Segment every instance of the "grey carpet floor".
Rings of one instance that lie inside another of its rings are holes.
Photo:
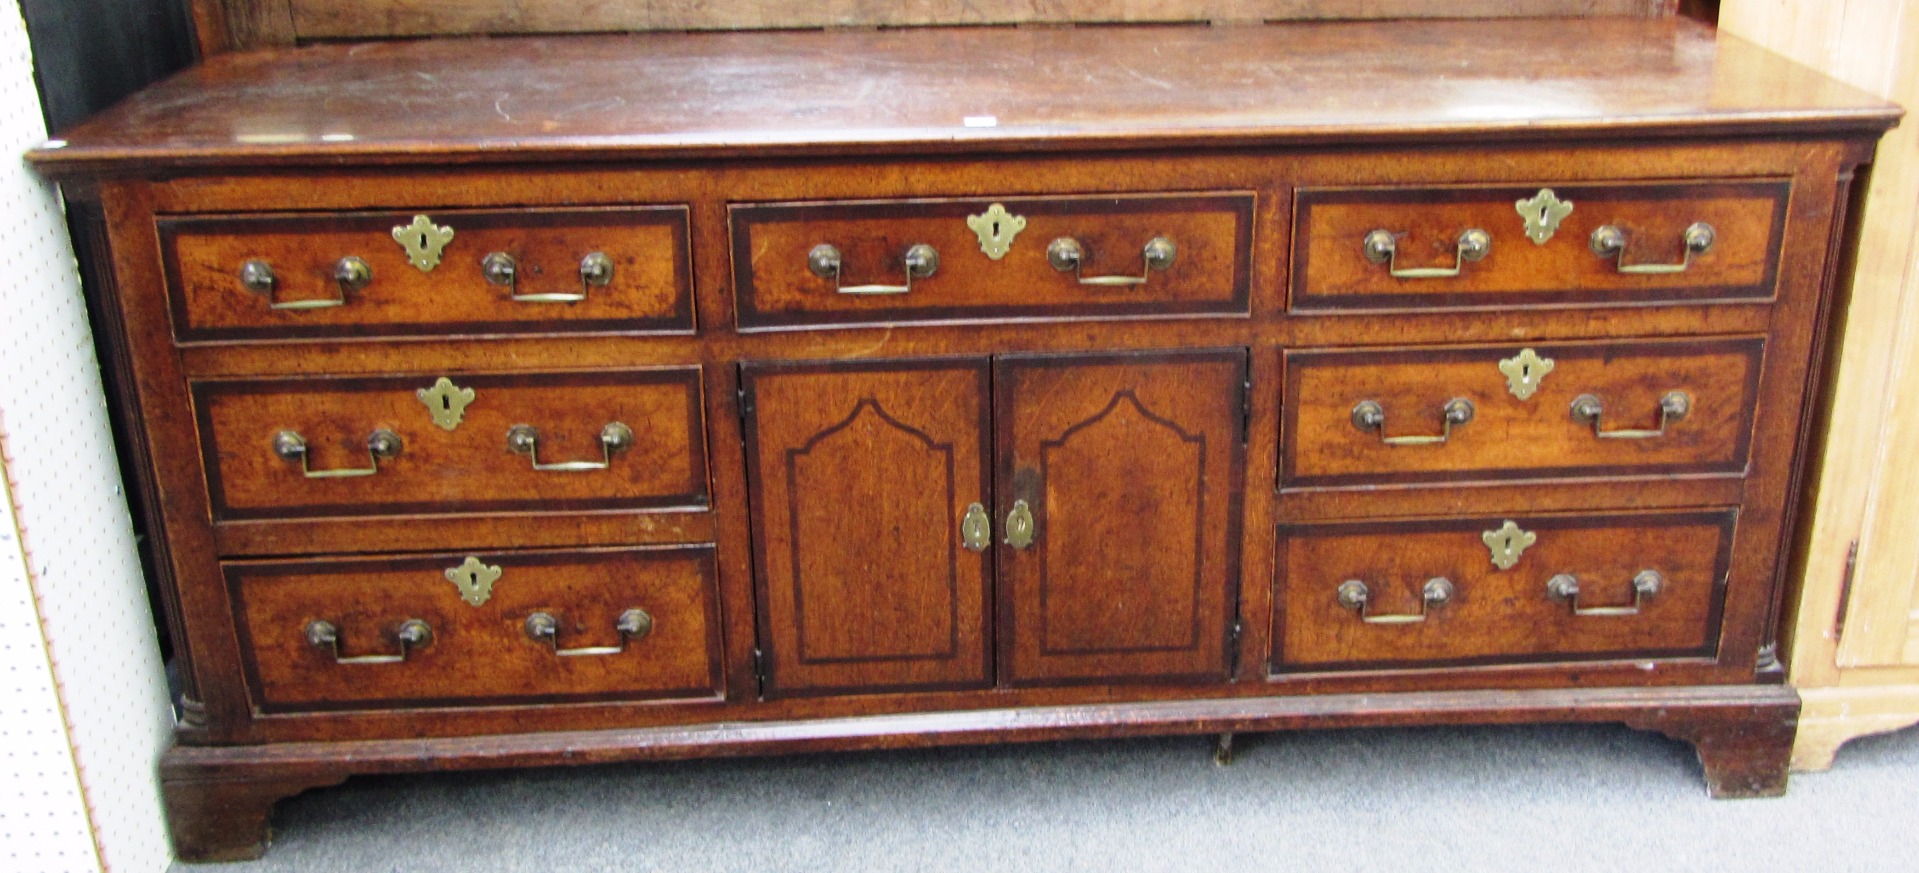
[[[357,779],[284,802],[276,819],[276,843],[262,862],[174,868],[181,871],[674,871],[1213,871],[1449,871],[1537,873],[1692,871],[1919,871],[1919,729],[1860,739],[1843,748],[1832,772],[1794,775],[1787,798],[1752,801],[1707,800],[1689,746],[1615,725],[1318,731],[1245,736],[1236,764],[1215,768],[1207,739],[1189,738],[1084,742]]]

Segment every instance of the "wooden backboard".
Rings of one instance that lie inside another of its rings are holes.
[[[1680,0],[1262,0],[734,0],[716,3],[709,0],[191,0],[201,53],[319,41],[490,34],[947,25],[1192,22],[1237,23],[1310,19],[1438,18],[1570,16],[1667,16],[1678,8]]]

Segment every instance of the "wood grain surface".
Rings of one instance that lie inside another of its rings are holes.
[[[1520,348],[1297,352],[1286,355],[1289,403],[1285,425],[1283,487],[1645,473],[1742,473],[1753,429],[1762,341],[1748,339],[1662,343],[1539,346],[1536,355],[1555,362],[1528,399],[1516,397],[1498,363],[1519,357]],[[1688,397],[1689,413],[1666,424],[1663,435],[1641,439],[1599,438],[1592,423],[1573,418],[1570,407],[1577,396],[1591,394],[1601,402],[1600,431],[1658,430],[1662,397],[1676,390]],[[1383,429],[1362,429],[1354,424],[1354,407],[1370,399],[1386,416]],[[1443,408],[1454,398],[1467,400],[1475,410],[1471,421],[1445,429]],[[1395,446],[1385,439],[1445,435],[1445,443]]]
[[[1617,131],[1645,135],[1873,131],[1896,118],[1897,108],[1690,21],[1621,19],[1327,23],[1220,28],[1173,26],[1061,29],[961,28],[840,32],[665,34],[331,45],[220,56],[62,134],[63,147],[31,151],[29,159],[53,173],[192,167],[223,170],[350,159],[389,164],[515,163],[728,155],[1032,152],[1094,149],[1327,143],[1540,141]]]
[[[1585,15],[1651,16],[1671,13],[1671,4],[1660,0],[1458,0],[1442,5],[1425,0],[1130,0],[1120,3],[1091,0],[919,0],[904,3],[863,0],[743,0],[722,4],[685,0],[563,2],[559,0],[358,0],[350,4],[324,0],[245,0],[262,7],[288,7],[299,39],[326,39],[478,33],[571,32],[834,27],[898,27],[918,25],[1210,21],[1247,23],[1271,20]]]
[[[1227,678],[1229,635],[1238,588],[1238,494],[1244,447],[1241,418],[1246,351],[1229,349],[1102,356],[1004,356],[995,363],[995,395],[999,458],[996,520],[1005,520],[1018,500],[1030,506],[1035,531],[1029,549],[1000,544],[1000,651],[1007,684],[1137,681],[1147,679],[1217,682]]]
[[[377,378],[218,381],[195,383],[215,518],[243,519],[517,510],[573,510],[630,507],[704,507],[709,501],[697,368],[594,373],[489,374],[443,373]],[[517,424],[535,427],[539,463],[607,462],[600,435],[609,423],[625,424],[635,435],[629,448],[612,452],[605,470],[535,471],[532,456],[510,450],[506,433]],[[439,426],[417,392],[434,387],[443,375],[475,395],[452,431]],[[286,430],[303,437],[311,471],[377,467],[377,474],[342,478],[307,478],[299,461],[281,457],[274,451],[276,436]],[[390,430],[402,440],[398,456],[374,462],[368,451],[368,437],[377,429]]]
[[[1681,299],[1769,298],[1772,294],[1790,184],[1778,180],[1719,184],[1503,187],[1499,188],[1410,186],[1385,189],[1306,189],[1298,193],[1292,305],[1298,310],[1482,305],[1496,307],[1575,303],[1597,305]],[[1537,243],[1528,238],[1516,203],[1547,189],[1572,206],[1548,241]],[[1393,264],[1375,263],[1366,257],[1362,241],[1375,229],[1399,235]],[[1626,240],[1622,255],[1601,258],[1589,246],[1590,235],[1601,226],[1616,227]],[[1458,239],[1468,229],[1485,230],[1491,237],[1490,251],[1480,260],[1459,262]],[[1688,259],[1682,239],[1687,228],[1701,221],[1715,233],[1712,248]],[[1460,275],[1446,278],[1395,278],[1388,269],[1456,267]],[[1622,274],[1619,265],[1687,264],[1682,273]]]
[[[160,222],[178,335],[184,341],[303,336],[455,335],[605,331],[691,332],[693,322],[686,208],[670,207],[494,212],[422,209],[391,212],[166,219]],[[435,225],[452,228],[453,235],[430,272],[416,268],[393,234],[424,212]],[[345,298],[343,306],[309,309],[272,309],[267,295],[250,290],[239,281],[243,264],[257,260],[272,266],[276,280],[272,300],[282,303]],[[366,287],[343,292],[334,275],[337,262],[348,257],[362,258],[372,272]],[[490,283],[482,271],[482,260],[497,252],[517,262],[512,286]],[[581,260],[598,252],[613,264],[605,285],[586,286],[580,276]],[[577,302],[529,302],[510,299],[515,295],[586,294]]]
[[[1716,648],[1735,513],[1716,511],[1617,516],[1495,517],[1281,528],[1279,589],[1285,602],[1277,614],[1272,669],[1280,671],[1460,666],[1523,659],[1562,659],[1711,657]],[[1578,577],[1580,608],[1634,605],[1633,577],[1648,569],[1664,577],[1658,593],[1643,600],[1638,615],[1575,616],[1571,603],[1548,596],[1547,581],[1560,573]],[[1508,520],[1537,538],[1508,569],[1496,567],[1481,533],[1499,531]],[[1399,624],[1362,622],[1358,612],[1339,603],[1338,588],[1349,579],[1369,587],[1368,615],[1427,615],[1424,621]],[[1431,578],[1449,579],[1454,593],[1444,604],[1422,606],[1422,587]]]
[[[468,554],[229,563],[226,572],[247,657],[249,682],[258,703],[266,712],[460,704],[552,703],[609,698],[716,698],[720,680],[718,612],[711,546],[565,552],[477,552],[470,555],[500,571],[484,604],[466,602],[444,571],[462,566]],[[615,625],[623,611],[638,608],[652,616],[651,630],[616,654],[558,656],[554,644],[528,637],[524,622],[537,610],[558,620],[557,646],[562,649],[623,646]],[[431,626],[431,641],[410,649],[403,662],[336,664],[334,650],[311,645],[304,631],[310,621],[325,620],[338,629],[338,657],[398,654],[397,629],[410,618]]]
[[[734,206],[729,213],[741,328],[1088,315],[1105,317],[1248,314],[1254,196],[1237,194],[1060,198],[1005,198],[989,201],[930,200]],[[1000,203],[1022,226],[1000,259],[990,258],[966,218],[987,213],[991,203]],[[940,256],[937,272],[910,282],[911,291],[899,294],[858,295],[837,293],[838,286],[874,283],[905,287],[907,250],[918,243],[933,246]],[[822,244],[835,246],[844,258],[839,279],[823,278],[808,269],[808,252]],[[1061,271],[1048,262],[1048,248],[1056,239],[1074,239],[1082,252],[1080,272]],[[1165,269],[1147,270],[1142,249],[1158,237],[1175,245],[1175,258]],[[1146,277],[1144,284],[1116,287],[1080,284],[1078,276]]]
[[[970,551],[961,544],[960,526],[970,504],[992,505],[989,377],[985,359],[783,367],[752,364],[744,368],[744,384],[754,404],[749,419],[748,458],[753,491],[762,642],[769,694],[986,685],[992,680],[992,550]]]

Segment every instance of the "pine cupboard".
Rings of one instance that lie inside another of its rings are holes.
[[[1911,528],[1916,493],[1910,447],[1919,441],[1919,418],[1912,407],[1919,363],[1911,332],[1919,325],[1914,204],[1919,201],[1919,162],[1914,162],[1915,132],[1908,126],[1890,134],[1871,175],[1871,195],[1862,218],[1851,314],[1845,321],[1843,360],[1830,374],[1831,432],[1818,458],[1820,472],[1811,521],[1802,525],[1802,567],[1791,580],[1801,586],[1789,595],[1788,629],[1790,678],[1805,700],[1792,765],[1798,770],[1824,770],[1850,738],[1919,724],[1919,549]],[[1872,92],[1908,102],[1919,96],[1919,17],[1905,0],[1850,0],[1844,3],[1757,3],[1727,0],[1720,15],[1723,29]]]

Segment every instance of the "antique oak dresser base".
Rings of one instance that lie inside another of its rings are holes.
[[[1718,799],[1783,795],[1799,702],[1789,685],[1644,689],[1481,691],[1215,699],[1054,706],[767,722],[708,723],[685,726],[439,739],[399,739],[247,746],[175,746],[161,765],[171,829],[177,845],[195,847],[198,860],[242,860],[259,856],[268,844],[270,811],[277,801],[310,789],[336,785],[353,775],[590,764],[866,749],[891,749],[1081,739],[1401,725],[1619,722],[1693,744],[1704,769],[1708,791]]]
[[[1849,210],[1895,108],[1684,21],[1538,21],[559,37],[317,46],[222,56],[111,111],[29,157],[65,183],[113,275],[106,312],[184,678],[183,720],[161,770],[177,850],[189,860],[257,857],[276,800],[360,774],[1099,737],[1443,723],[1620,722],[1694,744],[1714,797],[1781,794],[1800,703],[1772,655],[1833,326],[1845,308]]]

